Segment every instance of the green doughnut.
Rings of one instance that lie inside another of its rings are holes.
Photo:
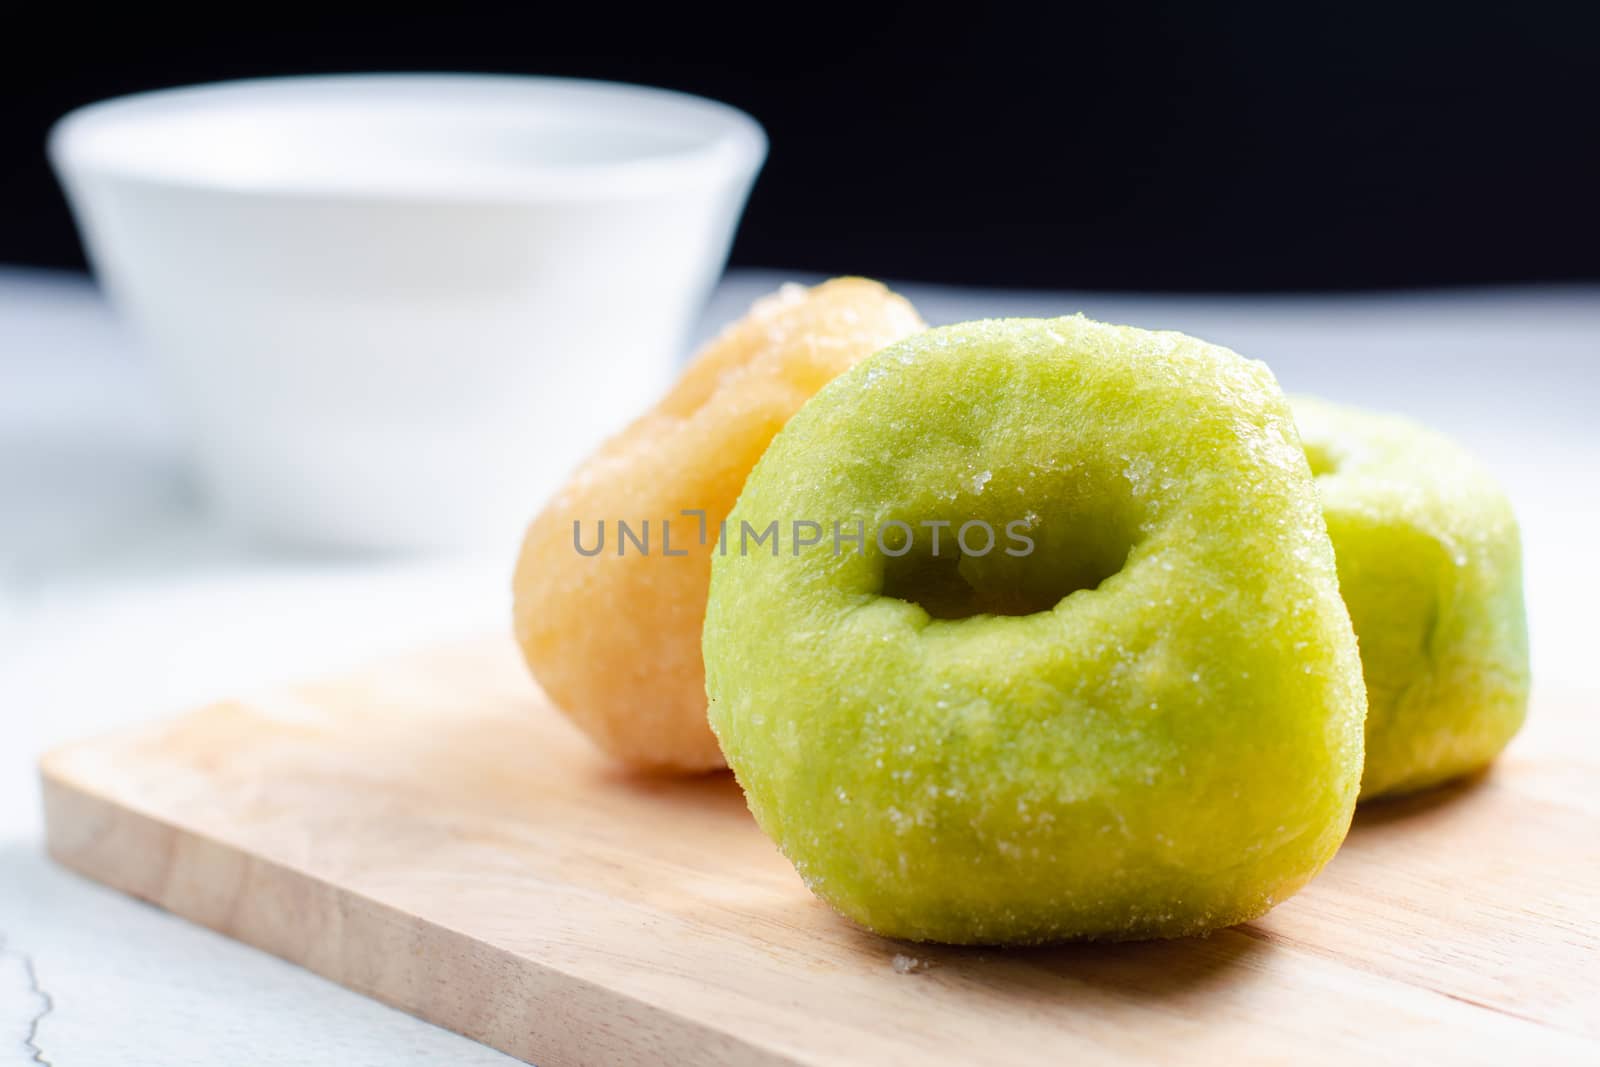
[[[1362,799],[1419,790],[1485,766],[1501,751],[1524,722],[1530,682],[1518,528],[1508,500],[1482,466],[1452,440],[1408,421],[1298,397],[1292,406],[1314,471],[1336,557],[1341,589],[1358,637],[1368,695]]]
[[[1286,401],[1266,367],[1186,336],[1071,319],[985,321],[930,331],[884,349],[820,391],[778,435],[749,478],[717,546],[703,639],[711,724],[758,820],[818,896],[864,927],[903,939],[989,944],[1184,936],[1252,919],[1293,893],[1321,868],[1344,838],[1359,786],[1364,699],[1358,655],[1313,484]],[[972,554],[932,549],[932,521],[988,523],[1001,546],[982,556],[981,527],[968,531]],[[777,522],[780,538],[753,546],[745,535]],[[896,521],[916,533],[912,551],[896,556],[905,538]],[[848,539],[858,518],[866,531],[861,551]]]

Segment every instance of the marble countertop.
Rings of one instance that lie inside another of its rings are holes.
[[[371,560],[287,554],[253,544],[211,522],[184,477],[180,442],[142,360],[88,280],[72,275],[0,270],[0,1064],[362,1064],[511,1062],[504,1057],[56,868],[42,854],[34,761],[41,750],[66,739],[239,691],[333,670],[432,640],[500,629],[508,619],[507,558]],[[1589,665],[1592,610],[1600,600],[1600,557],[1592,547],[1600,507],[1600,287],[1491,289],[1409,294],[1244,298],[1029,293],[904,286],[931,322],[997,315],[1085,313],[1102,319],[1186,330],[1269,362],[1287,388],[1411,414],[1459,436],[1484,458],[1509,488],[1523,525],[1536,686],[1600,691]],[[768,272],[734,272],[719,287],[700,332],[708,333],[783,278]]]

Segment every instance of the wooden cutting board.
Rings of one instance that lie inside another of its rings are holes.
[[[507,641],[430,652],[291,693],[233,701],[59,750],[42,762],[49,851],[66,866],[419,1016],[538,1064],[938,1064],[1134,1062],[1600,1062],[1600,719],[1585,701],[1540,696],[1529,727],[1491,775],[1420,798],[1363,809],[1341,853],[1313,885],[1262,920],[1194,941],[1016,951],[954,949],[890,942],[857,929],[814,900],[751,820],[729,775],[682,781],[629,778],[611,769],[542,702]]]

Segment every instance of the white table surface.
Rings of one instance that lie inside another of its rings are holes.
[[[256,546],[212,524],[187,489],[178,439],[143,362],[87,280],[70,275],[0,270],[0,1064],[365,1064],[510,1062],[507,1058],[53,867],[42,855],[34,759],[53,743],[216,697],[343,667],[428,640],[502,628],[508,616],[508,559],[359,560],[288,555]],[[1594,691],[1591,613],[1600,596],[1600,286],[1337,297],[1187,298],[996,292],[907,286],[903,289],[934,323],[991,315],[1085,313],[1114,321],[1182,329],[1270,362],[1287,388],[1409,413],[1460,436],[1486,460],[1509,488],[1523,523],[1536,685]],[[742,271],[723,282],[701,333],[733,317],[780,276]]]

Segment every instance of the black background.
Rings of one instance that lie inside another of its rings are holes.
[[[164,17],[147,8],[113,17],[73,4],[12,26],[0,78],[0,262],[81,267],[81,253],[41,151],[48,124],[69,108],[116,93],[229,77],[354,70],[474,70],[591,76],[657,84],[717,97],[750,111],[767,127],[773,147],[733,253],[740,264],[979,284],[1211,290],[1338,288],[1600,278],[1600,5],[1539,1],[1497,5],[1340,3],[1325,6],[1240,0],[1220,4],[999,6],[606,5],[389,11],[303,13],[276,6],[205,8],[210,14]]]

